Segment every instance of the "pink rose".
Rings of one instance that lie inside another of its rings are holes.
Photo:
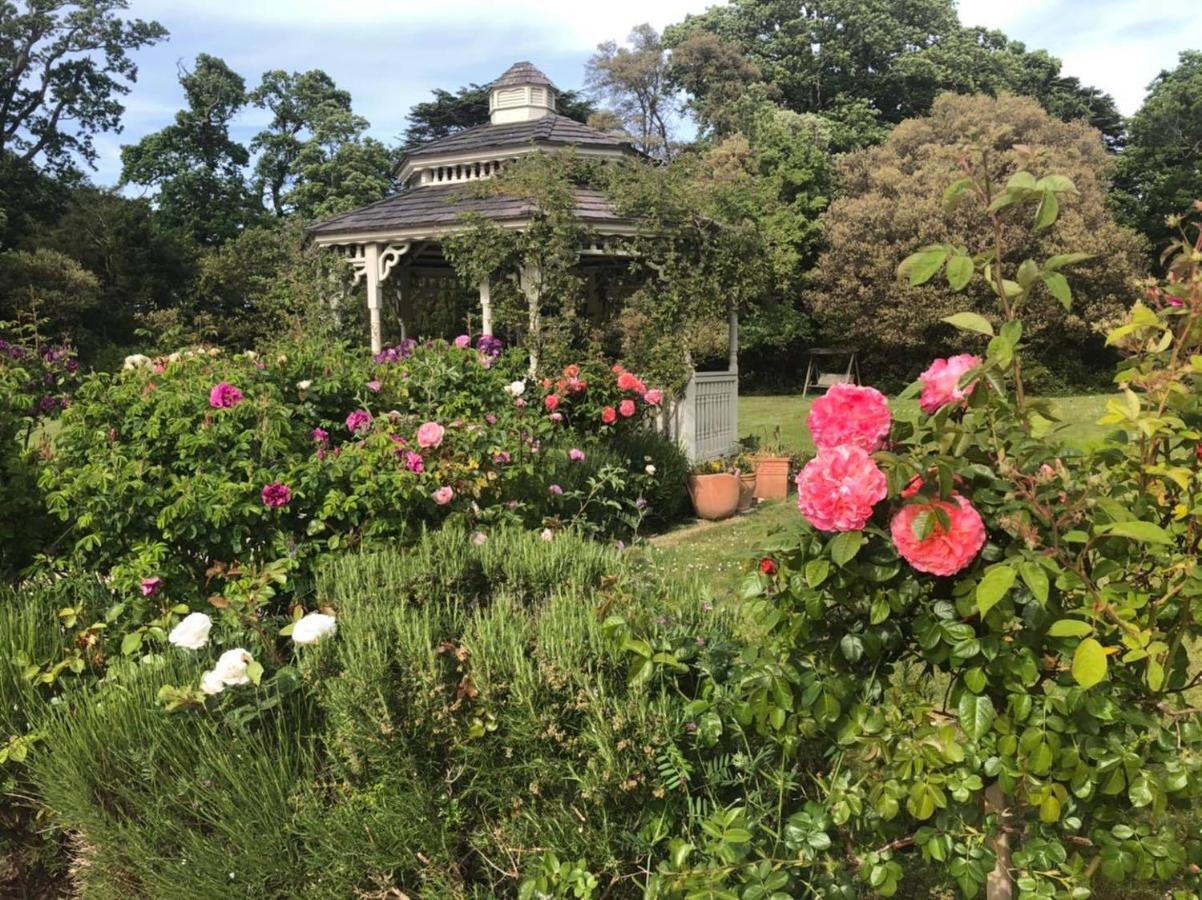
[[[617,413],[614,407],[610,406],[607,406],[602,410],[601,417],[603,424],[611,424],[616,421]]]
[[[144,597],[156,596],[162,589],[163,582],[161,578],[157,576],[142,579],[141,584],[141,590]]]
[[[427,448],[435,448],[441,445],[446,430],[436,422],[426,422],[420,426],[417,432],[417,441],[420,447]]]
[[[274,482],[263,486],[261,493],[261,497],[263,504],[269,508],[278,508],[286,505],[292,500],[292,494],[289,486],[280,482]]]
[[[644,401],[649,405],[656,406],[660,404],[662,400],[662,392],[658,389],[650,389],[645,392],[643,396]]]
[[[454,340],[454,345],[459,348],[466,348],[470,347],[471,341],[470,336],[465,334],[457,336]]]
[[[373,420],[371,413],[365,410],[356,410],[348,414],[345,422],[347,429],[353,434],[362,434],[371,428]]]
[[[900,554],[916,570],[936,575],[946,576],[955,574],[971,563],[986,542],[986,532],[981,516],[968,500],[958,493],[953,493],[949,501],[937,500],[927,503],[912,503],[901,507],[893,516],[890,527],[893,540]],[[925,513],[932,518],[925,523],[930,530],[924,539],[915,532],[915,521]],[[935,507],[947,513],[950,527],[945,531],[935,512]]]
[[[378,393],[381,389],[381,384],[378,380],[374,380],[369,381],[366,386],[374,393]]]
[[[925,413],[932,414],[945,405],[962,402],[971,394],[975,386],[975,380],[962,388],[958,385],[964,375],[981,364],[981,358],[971,354],[961,354],[945,359],[937,359],[918,377],[923,385],[919,404]]]
[[[585,460],[586,456],[584,452],[577,448],[571,448],[569,451],[569,459],[573,461],[581,461]]]
[[[819,449],[830,448],[845,444],[853,445],[870,452],[876,449],[891,428],[891,416],[885,396],[874,388],[845,384],[834,384],[825,394],[814,401],[807,419],[807,423],[815,444]]]
[[[887,496],[887,478],[864,449],[853,445],[821,449],[816,457],[805,466],[796,478],[799,509],[810,524],[822,531],[850,531],[863,529],[872,515],[874,505]]]
[[[635,402],[631,399],[624,399],[619,405],[619,413],[624,417],[629,417],[633,416],[636,410]]]
[[[454,490],[449,486],[443,486],[434,491],[432,496],[435,502],[439,505],[445,505],[451,502],[454,496]]]
[[[640,393],[644,393],[646,389],[645,385],[635,376],[631,373],[627,372],[623,372],[618,375],[617,384],[618,388],[623,391],[632,391]]]
[[[404,451],[404,459],[406,467],[410,471],[416,474],[421,474],[424,470],[424,461],[421,455],[412,451]]]
[[[239,404],[244,399],[241,391],[230,383],[220,382],[211,389],[209,397],[210,407],[215,408],[231,408]]]
[[[549,394],[544,399],[544,407],[550,412],[555,412],[559,404],[559,397],[555,394]]]

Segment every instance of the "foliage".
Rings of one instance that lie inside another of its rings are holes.
[[[1177,232],[1169,219],[1180,215],[1194,199],[1202,195],[1202,120],[1198,99],[1202,90],[1202,51],[1183,51],[1175,69],[1161,72],[1149,87],[1144,103],[1130,121],[1128,142],[1116,165],[1114,203],[1123,221],[1150,238],[1153,247],[1160,247]]]
[[[156,207],[164,227],[181,231],[203,245],[215,245],[231,238],[253,217],[255,207],[242,170],[250,160],[247,148],[230,137],[230,123],[247,102],[245,81],[218,58],[203,53],[198,55],[193,71],[182,70],[179,80],[188,106],[177,113],[173,124],[122,148],[122,182],[157,188]]]
[[[947,94],[936,103],[931,116],[899,125],[882,146],[846,156],[841,167],[842,196],[833,203],[824,220],[829,244],[815,268],[807,297],[823,332],[838,343],[859,348],[862,365],[873,379],[911,379],[930,355],[957,352],[940,319],[965,308],[998,320],[989,292],[978,285],[961,298],[950,288],[920,289],[901,282],[889,286],[897,260],[916,244],[979,244],[989,233],[978,212],[987,204],[971,200],[949,211],[939,205],[943,186],[960,175],[965,153],[962,135],[978,135],[990,148],[987,164],[992,182],[1002,183],[1019,168],[1067,175],[1077,191],[1055,230],[1030,231],[1020,223],[1008,225],[1002,237],[1007,248],[1018,255],[1047,257],[1072,250],[1091,255],[1075,272],[1074,304],[1065,310],[1050,292],[1025,312],[1024,323],[1030,360],[1045,369],[1044,389],[1089,383],[1112,358],[1102,349],[1102,331],[1118,320],[1134,287],[1143,245],[1134,234],[1116,225],[1107,210],[1103,190],[1110,162],[1094,131],[1083,125],[1059,123],[1025,98],[961,97]]]
[[[0,29],[0,57],[8,61],[0,74],[0,158],[11,155],[26,163],[38,161],[61,173],[75,169],[77,158],[91,164],[98,156],[92,139],[99,133],[118,130],[123,108],[119,98],[128,93],[138,71],[129,53],[163,40],[168,32],[157,22],[122,17],[129,4],[122,0],[24,0],[20,3],[5,3]]]
[[[1127,353],[1106,421],[1119,429],[1095,450],[1080,455],[1032,434],[1030,416],[1051,411],[1025,395],[1023,314],[1084,255],[1058,254],[1013,262],[1002,218],[1050,229],[1074,197],[1065,176],[1018,173],[1003,187],[992,183],[988,144],[967,155],[964,176],[948,190],[949,201],[988,200],[993,236],[967,251],[929,245],[906,258],[901,271],[919,285],[948,270],[961,289],[978,279],[993,287],[1002,327],[966,309],[947,320],[964,334],[989,333],[989,351],[965,377],[961,400],[898,419],[873,464],[887,474],[889,501],[879,503],[865,528],[824,534],[814,529],[765,545],[761,562],[741,586],[744,650],[728,672],[656,670],[655,678],[700,679],[692,702],[700,760],[719,760],[735,746],[762,763],[760,773],[728,783],[697,776],[706,769],[694,761],[687,790],[716,811],[703,821],[680,821],[661,857],[650,893],[656,897],[800,895],[852,897],[860,886],[899,896],[907,870],[936,864],[963,897],[980,896],[990,875],[1015,882],[1020,897],[1090,896],[1096,881],[1113,882],[1129,896],[1143,880],[1196,891],[1197,847],[1184,820],[1167,814],[1194,806],[1201,787],[1199,711],[1187,697],[1202,676],[1190,655],[1202,586],[1195,563],[1199,498],[1197,381],[1202,309],[1202,230],[1192,230],[1175,248],[1170,278],[1108,338]],[[945,506],[957,497],[979,511],[988,533],[949,576],[933,577],[920,570],[912,549],[925,542],[959,553]],[[641,629],[615,621],[617,637],[630,648]]]
[[[472,83],[453,92],[442,89],[432,90],[434,99],[417,103],[411,109],[406,119],[407,123],[403,144],[405,148],[413,148],[425,143],[445,137],[467,128],[487,124],[489,120],[488,100],[489,86]],[[594,112],[593,104],[575,91],[557,91],[556,100],[556,112],[560,115],[585,123]]]
[[[630,47],[620,46],[614,41],[602,42],[586,65],[586,82],[592,95],[602,102],[608,102],[632,137],[634,146],[647,155],[669,157],[673,155],[672,137],[670,129],[674,92],[668,72],[669,64],[667,52],[659,34],[649,25],[644,23],[633,28],[627,39]]]

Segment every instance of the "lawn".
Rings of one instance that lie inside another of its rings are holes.
[[[752,513],[721,522],[691,521],[653,539],[648,558],[651,565],[690,573],[708,582],[715,594],[723,594],[731,590],[747,569],[747,562],[770,537],[779,537],[782,529],[800,528],[802,524],[794,498],[765,505]],[[804,399],[797,395],[741,396],[739,400],[739,435],[755,435],[763,441],[772,440],[778,426],[780,442],[785,451],[808,453],[814,451],[804,422],[814,397]],[[1072,446],[1085,447],[1102,436],[1104,430],[1095,423],[1103,415],[1108,396],[1103,394],[1058,397],[1052,402],[1061,422],[1056,423],[1037,418],[1035,425],[1039,433],[1055,428],[1064,442]],[[895,411],[913,409],[917,401],[891,401]]]

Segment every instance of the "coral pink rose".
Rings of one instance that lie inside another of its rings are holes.
[[[627,391],[633,391],[641,394],[646,391],[645,385],[635,376],[631,373],[623,371],[619,375],[617,381],[617,385],[620,390]]]
[[[432,495],[435,502],[439,505],[445,505],[451,502],[454,496],[454,490],[449,486],[442,486],[435,491]]]
[[[962,402],[971,394],[975,386],[975,380],[962,388],[958,385],[962,377],[971,370],[981,365],[981,358],[971,354],[960,354],[946,359],[937,359],[918,377],[923,385],[919,404],[925,413],[932,414],[945,405]]]
[[[954,492],[949,500],[935,500],[929,503],[912,503],[904,506],[896,512],[891,521],[891,534],[899,553],[916,570],[936,575],[947,576],[957,573],[971,563],[986,542],[986,532],[981,516],[966,498]],[[926,523],[930,530],[926,538],[920,538],[915,529],[915,522],[925,513],[933,517],[934,521]],[[936,507],[947,514],[949,527],[946,531],[934,511]]]
[[[636,410],[635,402],[631,399],[624,399],[619,405],[619,413],[624,417],[629,417],[633,416]]]
[[[548,395],[544,399],[544,407],[550,412],[554,412],[557,408],[559,404],[559,397],[553,393]]]
[[[610,406],[607,406],[602,410],[601,417],[603,424],[611,424],[616,421],[617,413],[614,407]]]
[[[417,435],[417,441],[419,446],[423,448],[434,448],[441,445],[446,430],[436,422],[425,422],[418,428]]]
[[[643,398],[646,403],[653,406],[659,405],[662,400],[662,392],[658,389],[650,389],[644,393]]]
[[[798,507],[809,523],[823,531],[850,531],[863,529],[872,515],[874,505],[887,496],[887,478],[863,448],[852,445],[824,448],[802,470],[796,479],[799,494]]]
[[[815,444],[819,449],[830,448],[845,444],[857,446],[870,452],[876,449],[891,428],[891,416],[885,396],[874,388],[845,384],[834,384],[825,394],[814,401],[807,419],[807,423]]]

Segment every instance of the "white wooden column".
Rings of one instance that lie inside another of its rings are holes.
[[[479,284],[479,293],[482,316],[482,320],[481,330],[483,335],[493,336],[493,325],[490,283],[489,279],[485,278]]]
[[[379,264],[380,246],[376,243],[369,243],[364,246],[365,276],[370,325],[370,338],[372,354],[379,354],[382,350],[381,296],[380,281],[380,268]]]
[[[728,344],[728,370],[733,373],[738,373],[739,329],[738,315],[736,306],[732,304],[729,309],[728,322],[729,337]]]
[[[538,265],[523,265],[519,273],[519,283],[528,305],[528,333],[526,339],[530,362],[529,370],[531,377],[537,373],[539,366],[539,352],[541,328],[541,286],[542,274]]]

